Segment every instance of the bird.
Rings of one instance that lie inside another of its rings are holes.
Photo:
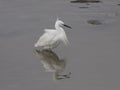
[[[39,55],[40,59],[40,61],[45,69],[47,71],[45,72],[50,72],[54,73],[53,76],[56,81],[56,79],[59,80],[67,78],[71,78],[70,77],[71,72],[68,73],[70,74],[65,74],[63,75],[61,74],[64,70],[66,66],[66,60],[64,59],[59,59],[58,55],[54,52],[52,50],[44,49],[42,51],[38,50],[35,49],[36,54]]]
[[[63,21],[58,18],[57,19],[55,23],[55,29],[44,29],[44,34],[41,36],[40,37],[36,43],[35,42],[34,47],[42,47],[44,49],[52,49],[56,48],[59,44],[64,43],[62,44],[68,45],[69,41],[68,40],[65,32],[63,28],[61,27],[63,26],[68,27],[66,28],[72,29],[70,26],[66,25]]]

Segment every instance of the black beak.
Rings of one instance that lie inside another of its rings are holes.
[[[62,25],[68,28],[73,29],[71,27],[65,24]]]

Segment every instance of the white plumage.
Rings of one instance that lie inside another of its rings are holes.
[[[34,46],[37,47],[43,47],[43,49],[52,49],[56,47],[61,43],[64,43],[66,46],[68,44],[68,40],[66,34],[64,30],[61,26],[65,26],[69,28],[72,28],[69,26],[64,24],[64,22],[58,19],[57,18],[55,25],[55,29],[47,29],[43,30],[45,31],[43,35],[42,35]]]

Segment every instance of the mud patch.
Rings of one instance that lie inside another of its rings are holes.
[[[87,8],[90,8],[86,6],[82,7],[78,7],[83,9]]]
[[[72,3],[100,3],[102,1],[98,0],[77,0],[73,1],[69,1]]]
[[[87,20],[88,25],[89,24],[96,25],[102,25],[103,24],[102,21],[98,20]]]
[[[119,6],[120,6],[120,4],[116,4]]]

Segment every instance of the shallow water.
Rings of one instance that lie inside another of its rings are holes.
[[[119,66],[120,60],[120,18],[120,7],[116,4],[120,3],[118,0],[114,0],[114,2],[111,0],[106,0],[102,3],[92,4],[88,5],[89,8],[85,8],[83,9],[78,7],[88,6],[85,4],[73,4],[66,0],[24,0],[1,0],[0,3],[0,62],[0,90],[8,90],[6,89],[13,90],[38,90],[42,89],[47,90],[67,90],[67,89],[71,90],[75,89],[86,90],[119,90],[120,80],[119,75],[120,77],[120,70],[119,72],[120,64]],[[56,20],[57,16],[58,16],[67,24],[71,26],[74,30],[65,30],[69,40],[70,44],[67,48],[62,45],[53,51],[58,55],[59,58],[65,58],[67,61],[66,67],[64,73],[72,72],[72,73],[69,79],[55,80],[53,78],[53,73],[45,71],[43,66],[40,62],[40,58],[36,56],[35,52],[34,43],[36,42],[40,35],[42,35],[44,31],[42,30],[45,28],[54,28],[54,24]],[[89,20],[99,20],[104,23],[101,25],[93,25],[86,22]]]

